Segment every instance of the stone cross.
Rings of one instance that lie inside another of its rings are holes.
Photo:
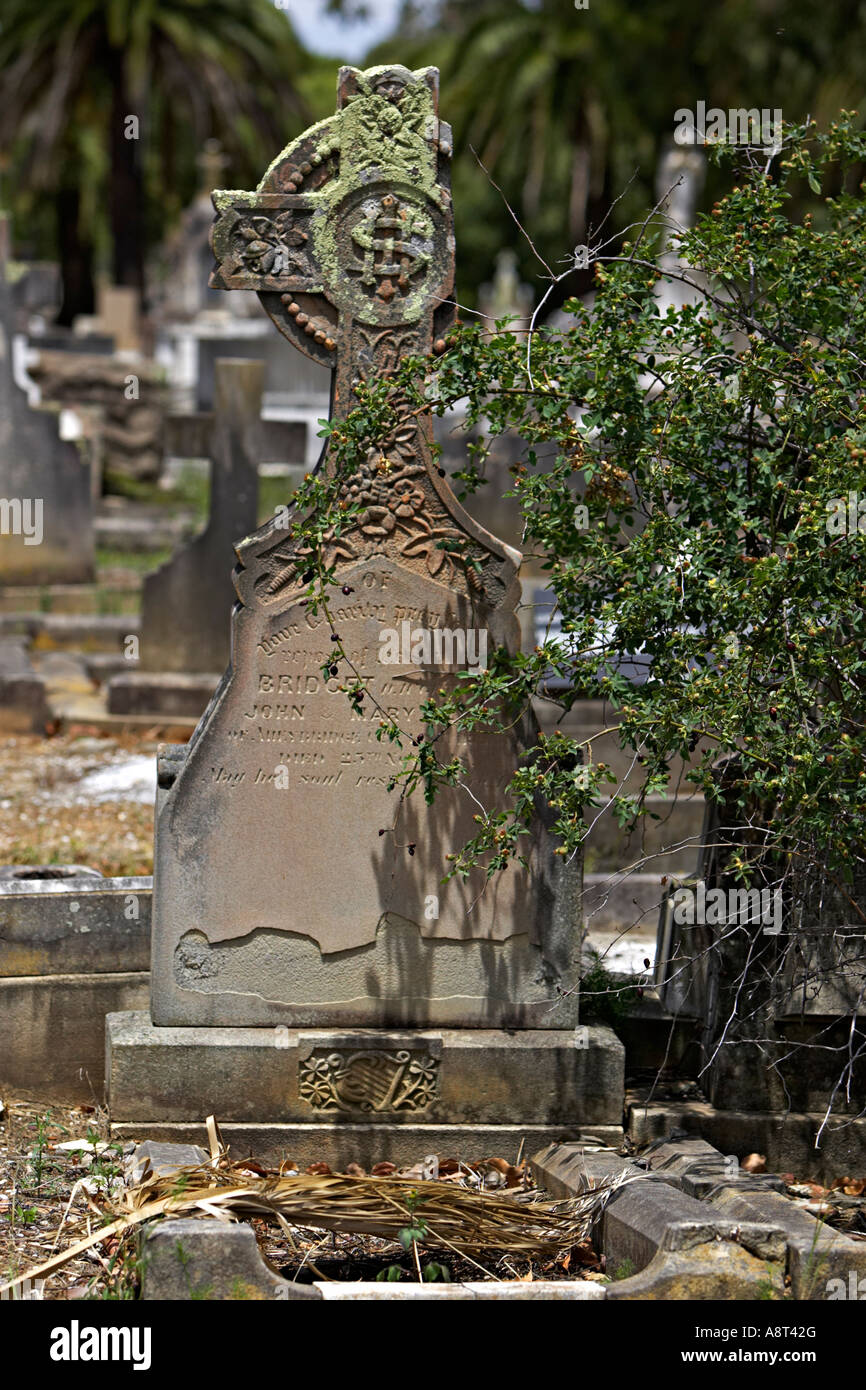
[[[431,805],[392,786],[404,752],[381,737],[383,715],[416,740],[424,731],[421,704],[455,679],[471,648],[516,647],[519,555],[473,521],[456,500],[432,460],[430,417],[408,415],[340,487],[355,509],[338,535],[326,537],[326,563],[336,565],[335,588],[327,595],[334,625],[308,608],[299,571],[300,545],[280,514],[237,546],[231,666],[187,749],[168,749],[160,759],[153,911],[153,1022],[158,1025],[368,1025],[567,1028],[577,1020],[573,978],[578,904],[573,882],[540,827],[527,851],[530,860],[488,880],[483,870],[445,882],[449,854],[472,837],[479,808],[498,810],[525,740],[535,737],[529,718],[496,732],[446,733],[436,745],[441,760],[463,759],[466,785],[442,790]],[[404,355],[441,351],[453,313],[454,252],[449,184],[450,133],[437,114],[437,73],[396,66],[340,72],[336,115],[310,129],[277,157],[255,192],[216,191],[212,286],[255,290],[278,329],[303,352],[333,369],[333,413],[338,419],[351,411],[358,381],[394,373]],[[354,711],[341,690],[348,662],[370,692]]]
[[[411,75],[405,68],[389,67],[362,72],[348,67],[340,70],[337,116],[314,127],[272,163],[257,192],[216,191],[213,198],[217,213],[211,239],[217,262],[210,284],[218,288],[255,290],[278,329],[307,356],[334,369],[333,418],[345,415],[356,403],[353,392],[358,381],[392,373],[406,355],[442,352],[453,317],[454,242],[450,190],[451,131],[438,117],[438,72],[430,68]],[[344,489],[347,496],[370,501],[354,537],[345,532],[329,558],[352,559],[378,548],[384,532],[393,531],[401,559],[434,573],[444,570],[465,587],[473,581],[481,552],[475,547],[461,562],[441,546],[450,542],[466,550],[467,538],[452,521],[453,497],[431,462],[432,423],[429,415],[410,420]],[[242,597],[279,595],[290,581],[292,549],[267,544],[241,547],[242,562],[256,570],[238,581]]]

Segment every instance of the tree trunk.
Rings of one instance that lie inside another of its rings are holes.
[[[79,314],[93,314],[95,305],[93,270],[93,247],[89,237],[82,236],[80,225],[80,189],[76,186],[61,186],[54,197],[57,221],[57,242],[63,292],[61,305],[56,320],[59,325],[70,326]]]
[[[123,52],[112,51],[109,59],[112,87],[110,146],[111,167],[109,197],[109,208],[113,248],[113,278],[115,284],[138,289],[140,300],[144,293],[144,206],[141,145],[143,115],[133,102],[127,84]]]

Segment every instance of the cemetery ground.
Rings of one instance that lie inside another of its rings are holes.
[[[99,1232],[120,1210],[134,1144],[112,1140],[107,1111],[98,1099],[72,1107],[43,1097],[6,1090],[0,1098],[0,1277],[5,1281],[19,1278]],[[493,1249],[470,1256],[425,1245],[422,1226],[415,1244],[362,1232],[322,1230],[321,1226],[275,1220],[264,1215],[249,1217],[259,1251],[270,1268],[292,1283],[381,1281],[410,1282],[518,1281],[528,1283],[575,1280],[606,1286],[630,1279],[636,1269],[630,1257],[611,1264],[588,1233],[556,1251],[530,1254]],[[87,1250],[67,1260],[22,1295],[47,1300],[134,1300],[142,1294],[139,1231],[135,1229],[94,1240]],[[515,1163],[500,1154],[469,1162],[442,1155],[400,1168],[387,1160],[371,1166],[370,1177],[400,1178],[417,1183],[435,1181],[475,1194],[532,1196],[537,1186],[528,1157],[517,1154]],[[818,1221],[827,1235],[837,1232],[866,1242],[866,1179],[845,1174],[823,1185],[785,1172],[779,1185],[793,1208]],[[325,1161],[302,1166],[287,1155],[277,1169],[238,1155],[235,1159],[234,1181],[333,1175]],[[794,1298],[790,1275],[782,1283],[755,1290],[754,1297],[774,1301]],[[743,1171],[758,1174],[766,1170],[762,1156],[753,1153],[743,1162]],[[347,1178],[365,1178],[367,1172],[354,1162],[346,1166]],[[231,1295],[237,1299],[266,1297],[252,1286]],[[214,1293],[205,1287],[190,1290],[189,1297],[207,1301]],[[191,1170],[190,1184],[207,1169]]]
[[[106,1221],[104,1205],[123,1190],[124,1160],[134,1148],[111,1140],[106,1111],[98,1104],[63,1107],[41,1098],[4,1094],[0,1140],[0,1275],[4,1281],[38,1267],[48,1256],[64,1250]],[[396,1239],[295,1225],[284,1230],[260,1217],[251,1221],[262,1256],[288,1279],[308,1283],[314,1278],[341,1281],[377,1280],[417,1280],[415,1256]],[[431,1262],[448,1268],[444,1278],[457,1282],[476,1279],[538,1281],[576,1279],[605,1283],[604,1261],[586,1237],[558,1254],[530,1257],[493,1251],[481,1260],[420,1250],[422,1272]],[[44,1300],[135,1298],[141,1292],[136,1230],[122,1238],[112,1236],[67,1263],[40,1286]],[[483,1159],[472,1165],[445,1157],[437,1166],[441,1183],[473,1192],[532,1191],[534,1187],[526,1158],[515,1165],[502,1156]],[[371,1177],[429,1178],[429,1163],[399,1169],[391,1162],[373,1165]],[[288,1154],[279,1171],[284,1175],[328,1176],[332,1170],[323,1162],[300,1170]],[[251,1158],[247,1172],[262,1177],[269,1171]],[[366,1176],[358,1165],[348,1165],[348,1176]]]

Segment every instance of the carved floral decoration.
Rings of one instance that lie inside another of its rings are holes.
[[[275,277],[283,275],[302,275],[310,273],[306,249],[308,234],[295,225],[295,213],[290,209],[279,213],[273,218],[257,213],[239,221],[235,227],[242,244],[236,253],[245,270],[253,274]]]
[[[299,1065],[299,1097],[316,1111],[371,1112],[424,1111],[438,1096],[439,1060],[425,1053],[402,1049],[393,1051],[373,1050],[350,1053],[314,1053]]]

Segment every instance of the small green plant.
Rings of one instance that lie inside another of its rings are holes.
[[[36,1122],[36,1139],[30,1154],[32,1176],[34,1186],[38,1189],[42,1185],[45,1169],[45,1153],[48,1143],[51,1112],[47,1111],[38,1116]]]
[[[189,1267],[192,1262],[192,1257],[186,1250],[181,1241],[177,1240],[175,1248],[175,1252],[184,1274],[189,1290],[190,1299],[194,1301],[209,1301],[213,1295],[213,1286],[207,1284],[197,1288],[193,1286]]]
[[[7,1219],[12,1223],[27,1225],[34,1223],[37,1219],[39,1215],[38,1209],[34,1207],[23,1207],[19,1205],[15,1205],[7,1215]]]
[[[757,1301],[781,1301],[790,1296],[780,1287],[772,1269],[768,1266],[764,1277],[758,1281]]]
[[[614,1026],[628,1015],[637,997],[637,988],[623,983],[622,979],[611,974],[604,965],[601,956],[597,951],[592,950],[588,952],[590,963],[580,979],[580,1016],[584,1023],[605,1023]]]
[[[142,1261],[135,1239],[122,1239],[110,1257],[104,1280],[102,1274],[95,1275],[89,1286],[87,1297],[100,1301],[133,1301],[139,1297],[141,1277]]]
[[[389,1265],[378,1272],[376,1279],[377,1282],[397,1282],[402,1280],[404,1272],[399,1265]]]
[[[625,1257],[609,1275],[611,1281],[619,1281],[627,1279],[636,1273],[636,1268],[631,1258]]]
[[[407,1195],[405,1206],[410,1219],[409,1224],[398,1231],[398,1238],[406,1251],[415,1249],[417,1259],[417,1244],[424,1241],[428,1233],[428,1227],[423,1218],[417,1215],[417,1209],[421,1201],[420,1194],[413,1188]]]

